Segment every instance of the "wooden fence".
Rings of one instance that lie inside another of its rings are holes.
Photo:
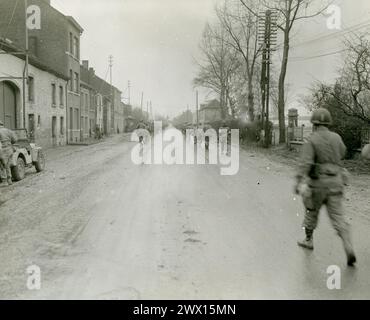
[[[370,127],[362,129],[361,137],[361,141],[362,145],[363,146],[367,144],[370,144]]]

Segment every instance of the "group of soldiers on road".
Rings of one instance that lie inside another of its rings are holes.
[[[348,184],[348,172],[342,167],[342,161],[346,154],[346,148],[341,137],[327,128],[332,124],[332,119],[331,115],[327,109],[321,108],[314,111],[312,115],[311,121],[313,125],[313,132],[308,140],[303,146],[301,162],[296,177],[297,181],[294,192],[301,195],[305,209],[305,215],[303,223],[303,227],[305,231],[305,239],[298,241],[298,245],[309,250],[314,250],[313,235],[318,223],[318,218],[321,208],[325,205],[332,224],[342,241],[345,253],[346,253],[348,266],[353,266],[357,261],[351,238],[350,226],[345,216],[343,204],[344,187]],[[12,178],[10,166],[14,150],[12,145],[16,143],[17,138],[14,132],[4,127],[4,123],[0,121],[0,177],[5,178],[8,184],[12,185]],[[136,129],[148,130],[152,129],[144,121],[140,121]],[[370,146],[368,145],[363,149],[362,156],[370,160]],[[225,123],[222,127],[227,128]]]

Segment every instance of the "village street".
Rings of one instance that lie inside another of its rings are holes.
[[[357,268],[348,268],[339,238],[335,234],[325,213],[321,216],[319,228],[315,235],[315,252],[309,252],[297,247],[296,241],[304,235],[301,226],[303,210],[300,199],[293,195],[294,169],[247,150],[240,150],[240,171],[235,176],[221,176],[218,165],[133,165],[130,154],[134,145],[127,136],[118,135],[91,146],[70,146],[46,150],[47,168],[41,175],[30,171],[26,179],[10,187],[2,186],[0,192],[0,298],[51,299],[337,299],[370,298],[370,262],[368,237],[370,230],[369,176],[356,177],[346,195],[346,208],[354,230],[354,241],[359,261]],[[341,290],[328,290],[327,285],[327,267],[334,264],[341,268]],[[27,290],[27,270],[29,265],[37,265],[41,271],[41,290]]]

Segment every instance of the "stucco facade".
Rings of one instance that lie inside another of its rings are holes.
[[[25,108],[23,108],[23,79],[21,79],[25,62],[21,59],[10,54],[2,54],[0,61],[0,77],[2,82],[12,86],[15,96],[15,128],[26,128],[34,141],[38,144],[45,148],[55,146],[66,145],[66,95],[67,79],[63,79],[60,75],[43,70],[31,64],[29,66],[29,80],[25,88]]]

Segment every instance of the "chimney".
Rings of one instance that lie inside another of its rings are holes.
[[[85,69],[89,70],[89,61],[87,60],[82,60],[82,64]]]

